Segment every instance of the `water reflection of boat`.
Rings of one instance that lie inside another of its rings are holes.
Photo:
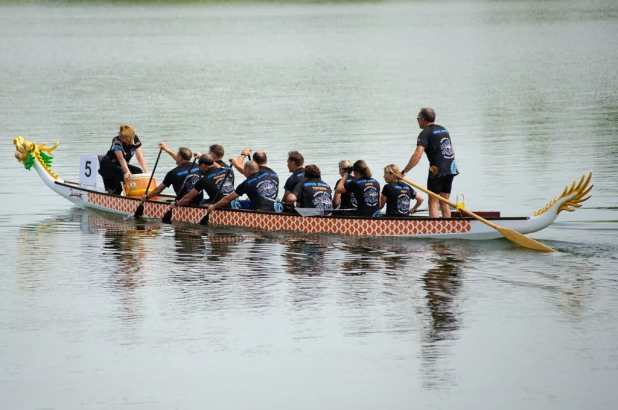
[[[454,340],[458,339],[458,334],[461,324],[461,314],[458,309],[458,303],[459,295],[463,286],[462,269],[469,251],[466,246],[448,247],[436,242],[432,247],[433,253],[429,260],[434,265],[424,273],[421,278],[425,292],[426,307],[419,307],[418,311],[423,319],[421,323],[421,361],[425,387],[430,389],[436,387],[454,383],[454,376],[449,368],[445,368],[440,364],[448,361],[447,357],[451,354],[450,349]]]
[[[475,218],[459,217],[446,219],[421,217],[407,218],[391,218],[387,217],[375,218],[328,216],[305,217],[298,215],[240,210],[214,210],[210,216],[210,225],[234,226],[272,231],[293,231],[309,233],[324,232],[360,236],[393,236],[426,238],[489,239],[502,238],[504,234],[496,229],[495,225],[522,234],[535,232],[545,228],[554,222],[562,210],[572,211],[582,205],[591,189],[591,172],[586,179],[585,175],[580,181],[565,189],[560,197],[551,201],[531,217],[500,217],[498,213],[494,215],[478,214],[494,224],[493,228]],[[108,194],[95,189],[90,189],[74,182],[63,180],[50,168],[52,152],[57,146],[51,147],[36,144],[18,137],[13,140],[17,151],[16,158],[28,168],[34,167],[45,184],[57,193],[78,206],[106,211],[124,215],[132,215],[140,204],[140,199]],[[176,208],[173,213],[173,220],[198,224],[206,214],[206,208],[185,206]],[[143,216],[161,219],[169,207],[163,195],[162,200],[146,201]]]
[[[288,273],[296,275],[308,275],[310,276],[322,274],[329,268],[325,261],[325,256],[327,248],[324,244],[306,239],[293,239],[286,241],[286,248],[283,254],[284,259],[286,263]]]

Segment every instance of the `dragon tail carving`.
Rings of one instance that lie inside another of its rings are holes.
[[[556,206],[556,215],[563,211],[573,212],[576,208],[580,208],[584,202],[591,197],[589,194],[594,185],[589,185],[592,177],[592,170],[587,176],[583,175],[578,184],[575,180],[571,186],[566,186],[561,196],[552,200],[544,207],[534,213],[534,216],[539,216],[555,206]]]

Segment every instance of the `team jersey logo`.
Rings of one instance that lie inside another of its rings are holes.
[[[440,147],[443,157],[447,159],[451,159],[454,158],[454,154],[452,148],[451,140],[448,138],[443,138],[440,142]]]
[[[230,178],[228,178],[221,178],[214,183],[218,190],[219,188],[222,195],[225,196],[233,192],[234,188],[233,183]],[[221,188],[221,183],[222,185],[224,179],[225,179],[225,182]]]
[[[274,181],[270,180],[265,180],[258,183],[256,187],[259,195],[263,197],[272,199],[276,198],[278,191],[277,185]]]
[[[458,168],[455,160],[453,160],[451,164],[451,173],[452,175],[456,175],[459,174]]]
[[[410,209],[410,199],[408,195],[406,194],[402,194],[398,196],[397,201],[397,211],[402,214],[408,214]]]
[[[195,184],[200,180],[200,176],[196,174],[189,174],[185,180],[184,187],[182,193],[183,195],[189,192],[194,189]]]
[[[365,203],[369,206],[377,206],[378,202],[379,195],[378,190],[374,187],[376,186],[369,186],[364,189],[364,195]]]
[[[358,206],[355,196],[352,194],[350,194],[350,204],[355,208],[359,207]]]
[[[332,210],[332,200],[331,195],[326,192],[317,192],[314,196],[312,200],[312,205],[313,203],[314,208],[321,210]]]

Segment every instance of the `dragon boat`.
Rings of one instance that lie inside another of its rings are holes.
[[[564,188],[563,193],[529,217],[501,217],[499,212],[478,213],[482,218],[465,217],[472,212],[459,210],[450,218],[434,218],[415,216],[405,218],[344,216],[331,215],[310,216],[239,209],[218,209],[211,212],[208,219],[210,225],[240,227],[270,231],[289,231],[309,233],[326,233],[361,236],[395,236],[404,237],[485,240],[508,236],[498,229],[497,224],[504,229],[518,234],[527,234],[539,231],[551,225],[562,211],[572,212],[590,197],[592,172]],[[119,214],[133,215],[142,202],[139,198],[107,193],[103,187],[92,184],[63,180],[51,168],[53,152],[58,146],[58,141],[52,146],[38,145],[19,136],[13,140],[16,150],[15,158],[29,170],[33,168],[48,187],[77,206]],[[172,220],[196,224],[205,219],[207,208],[194,206],[178,206],[173,211]],[[143,217],[161,219],[169,209],[169,203],[175,196],[161,194],[157,199],[144,202]],[[85,169],[96,176],[89,162]]]

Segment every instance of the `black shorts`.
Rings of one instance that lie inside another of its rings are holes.
[[[427,189],[432,192],[438,194],[445,193],[450,194],[452,189],[452,183],[455,175],[450,175],[441,177],[434,178],[432,177],[428,178],[427,185]]]

